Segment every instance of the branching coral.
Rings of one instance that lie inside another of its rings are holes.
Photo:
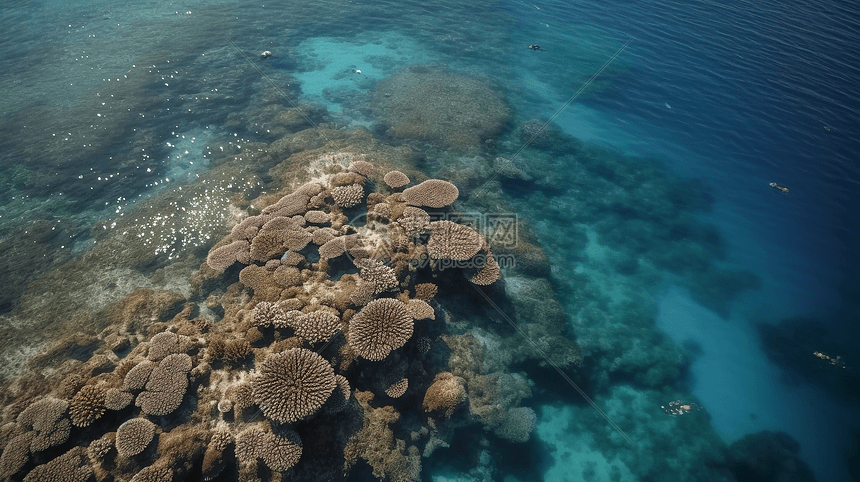
[[[500,278],[501,273],[499,264],[492,255],[491,253],[487,253],[485,261],[482,267],[475,272],[469,279],[473,284],[484,286],[492,284]]]
[[[398,284],[398,279],[393,269],[377,261],[367,260],[356,260],[356,264],[361,268],[359,275],[365,281],[373,284],[373,295],[377,295],[396,288]]]
[[[22,469],[29,460],[29,456],[31,443],[36,434],[32,431],[28,431],[9,440],[5,446],[0,457],[0,477],[7,479]]]
[[[415,298],[421,300],[428,301],[436,295],[438,288],[435,284],[431,283],[422,283],[415,286]]]
[[[144,468],[133,477],[129,482],[172,482],[174,478],[174,473],[171,468],[164,466],[150,466]]]
[[[194,342],[190,337],[167,331],[156,334],[152,337],[147,358],[151,361],[158,362],[162,360],[168,355],[186,352],[194,347]]]
[[[105,400],[106,392],[101,386],[86,385],[71,399],[69,406],[69,413],[72,424],[77,427],[86,427],[90,425],[104,414],[105,410]]]
[[[225,450],[234,439],[228,430],[223,427],[214,431],[203,457],[202,466],[202,475],[204,480],[214,480],[223,470],[226,464],[224,457]]]
[[[129,391],[134,391],[143,389],[147,382],[150,375],[157,365],[156,363],[148,360],[144,360],[129,370],[125,376],[123,384],[123,389]]]
[[[414,445],[407,448],[403,440],[396,439],[389,425],[399,420],[400,414],[390,406],[375,408],[370,405],[373,395],[369,392],[357,392],[356,397],[364,412],[363,426],[360,431],[351,437],[344,451],[346,467],[351,467],[360,456],[373,468],[373,475],[380,479],[386,479],[406,482],[419,480],[421,468],[420,455]]]
[[[397,222],[404,230],[407,236],[412,237],[420,235],[427,229],[430,224],[430,217],[428,213],[422,209],[411,206],[404,207],[401,217],[397,218]]]
[[[409,313],[415,320],[430,319],[435,319],[434,309],[425,301],[418,299],[407,300],[406,307]]]
[[[252,382],[254,399],[266,417],[281,423],[294,422],[312,414],[321,407],[335,389],[336,382],[333,370],[326,360],[313,351],[301,348],[294,348],[270,357],[260,366],[258,377]]]
[[[297,463],[302,453],[302,444],[297,434],[290,429],[282,428],[273,433],[265,430],[259,426],[252,426],[239,433],[236,438],[236,456],[242,463],[252,463],[261,458],[270,469],[277,471],[285,471]]]
[[[342,186],[336,187],[331,191],[332,197],[337,205],[343,208],[349,208],[358,205],[362,200],[364,196],[364,190],[362,186],[358,184],[353,184],[346,186]]]
[[[350,399],[351,394],[351,390],[349,382],[344,376],[340,375],[335,376],[337,386],[325,404],[324,407],[325,412],[332,414],[337,413],[344,409],[347,405]]]
[[[354,161],[348,166],[348,171],[357,173],[366,176],[370,175],[373,172],[374,168],[373,164],[362,159]]]
[[[47,398],[33,404],[1,438],[7,442],[0,460],[0,473],[11,476],[30,464],[42,462],[55,451],[30,458],[30,454],[64,442],[69,437],[71,423],[81,428],[116,430],[100,438],[76,430],[75,443],[86,442],[97,480],[129,480],[131,470],[139,470],[136,480],[251,478],[261,460],[271,471],[285,471],[296,465],[304,449],[297,433],[312,436],[305,443],[331,461],[329,444],[344,450],[348,467],[358,456],[367,460],[376,475],[394,480],[420,480],[420,450],[394,437],[391,425],[400,417],[392,407],[371,407],[369,391],[354,397],[350,383],[369,384],[387,403],[427,386],[441,359],[427,355],[437,323],[419,323],[422,336],[415,346],[403,349],[416,329],[413,320],[433,319],[436,314],[427,301],[436,295],[436,284],[415,282],[432,277],[446,283],[441,262],[412,263],[426,258],[429,242],[434,252],[457,259],[472,255],[472,244],[489,249],[474,229],[430,223],[428,211],[407,204],[408,198],[422,205],[446,207],[457,198],[457,188],[445,181],[427,181],[407,193],[376,192],[369,195],[366,204],[378,207],[365,222],[350,226],[343,208],[361,206],[366,188],[378,186],[362,177],[371,173],[371,165],[361,160],[345,173],[341,167],[328,169],[328,182],[319,177],[287,194],[270,192],[251,202],[262,213],[244,217],[210,252],[193,283],[193,298],[177,295],[170,304],[185,308],[178,314],[167,306],[154,310],[143,302],[117,312],[123,327],[101,335],[112,348],[114,339],[124,339],[122,361],[115,363],[117,354],[97,353],[61,390],[70,401]],[[445,395],[441,382],[432,386],[424,405],[435,411],[453,410],[465,395],[456,378]],[[389,171],[388,184],[402,186],[409,181],[401,171]],[[301,470],[313,471],[322,458],[314,454]],[[230,446],[234,441],[238,467],[233,467]],[[145,417],[160,417],[163,432]],[[255,422],[256,406],[269,421]],[[107,454],[115,447],[119,456],[114,463]],[[235,261],[246,265],[236,277]],[[207,300],[199,308],[188,299]],[[181,415],[167,418],[182,406]],[[312,240],[320,249],[306,248]],[[389,170],[398,164],[383,161]],[[415,296],[404,290],[414,285]]]

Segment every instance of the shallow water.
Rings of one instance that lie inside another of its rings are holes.
[[[551,287],[583,356],[583,364],[569,375],[638,446],[631,449],[558,373],[528,363],[509,367],[531,379],[533,396],[520,403],[537,413],[537,424],[524,449],[492,438],[478,469],[441,449],[424,462],[423,480],[655,480],[667,464],[678,470],[673,481],[717,476],[703,454],[718,454],[746,435],[768,430],[789,433],[819,481],[857,478],[858,412],[858,216],[860,185],[857,76],[859,11],[843,4],[708,2],[679,5],[648,1],[619,4],[600,2],[363,3],[359,1],[269,4],[201,2],[179,6],[158,2],[70,4],[18,1],[2,8],[0,123],[0,269],[6,289],[0,300],[5,384],[14,384],[24,363],[56,342],[50,331],[80,315],[81,333],[108,322],[81,315],[101,312],[138,288],[164,289],[190,296],[193,276],[208,251],[242,215],[248,200],[281,187],[269,169],[301,148],[292,148],[281,158],[261,161],[258,153],[289,133],[271,112],[299,105],[334,129],[367,128],[379,140],[415,150],[418,170],[461,186],[461,212],[516,214],[533,232],[520,232],[520,241],[540,245],[549,258]],[[389,79],[408,68],[464,73],[501,95],[512,113],[504,127],[466,150],[408,137],[387,128],[377,106]],[[496,157],[511,158],[530,137],[522,125],[543,125],[584,85],[582,92],[514,162],[518,173],[494,177]],[[666,416],[659,407],[675,399],[694,401],[703,409],[675,419]],[[812,351],[841,356],[845,366],[822,364]],[[521,289],[521,272],[509,271],[508,293]],[[629,44],[596,79],[589,80],[629,39]],[[771,181],[790,188],[787,195],[768,187]],[[524,458],[514,463],[503,455],[520,450]],[[244,156],[248,163],[235,168],[230,156]],[[479,435],[462,434],[456,443],[465,444]],[[7,408],[4,423],[17,413]]]

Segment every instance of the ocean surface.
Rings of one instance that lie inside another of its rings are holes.
[[[550,259],[552,290],[583,353],[583,365],[567,374],[634,443],[633,447],[609,443],[608,424],[559,373],[518,368],[535,389],[523,403],[538,415],[521,460],[482,461],[491,481],[670,480],[657,477],[662,458],[701,443],[725,447],[762,431],[785,432],[798,444],[797,455],[819,481],[860,481],[860,126],[860,8],[848,1],[567,1],[387,2],[356,0],[310,2],[10,1],[0,7],[0,259],[4,383],[12,383],[27,360],[44,350],[51,327],[21,301],[64,284],[76,287],[66,317],[117,302],[137,287],[189,291],[187,280],[222,234],[211,234],[236,215],[231,190],[191,188],[218,164],[211,145],[242,153],[243,146],[277,140],[260,106],[323,106],[336,129],[366,128],[384,142],[405,143],[421,153],[425,175],[441,177],[452,162],[468,170],[472,158],[510,158],[521,174],[493,181]],[[370,104],[379,85],[398,73],[416,67],[466,74],[491,87],[507,103],[512,119],[468,154],[387,135]],[[142,267],[97,269],[82,279],[64,280],[63,267],[85,258],[108,231],[133,227],[156,256]],[[445,463],[444,450],[424,464],[423,481],[485,481],[461,463]],[[271,178],[237,175],[236,183],[250,200],[268,189]],[[167,195],[178,211],[196,213],[181,220],[146,207]],[[673,418],[660,408],[677,398],[700,409]],[[461,189],[461,199],[475,207],[483,179]],[[504,441],[487,453],[518,453]],[[527,148],[531,132],[553,119]]]

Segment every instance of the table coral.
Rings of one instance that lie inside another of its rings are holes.
[[[364,358],[376,361],[381,360],[387,356],[391,351],[404,345],[411,336],[413,331],[413,323],[412,318],[402,301],[388,298],[372,300],[358,313],[350,320],[349,343],[355,353]]]
[[[301,348],[294,348],[270,357],[259,367],[259,374],[253,382],[253,391],[254,399],[264,414],[270,419],[282,423],[294,422],[314,413],[321,407],[335,389],[336,383],[333,369],[324,358],[312,351]]]

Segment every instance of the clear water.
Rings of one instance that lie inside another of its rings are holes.
[[[45,340],[21,335],[21,330],[50,330],[52,317],[19,310],[20,297],[33,296],[75,259],[100,264],[93,272],[115,280],[105,288],[97,278],[75,281],[78,297],[55,313],[109,304],[137,287],[169,287],[187,293],[187,279],[215,240],[208,233],[233,215],[224,193],[181,186],[203,182],[216,157],[203,147],[212,144],[240,152],[243,144],[277,140],[270,127],[248,114],[253,106],[285,102],[227,41],[230,37],[295,103],[320,103],[338,125],[373,127],[377,121],[365,106],[379,82],[403,68],[421,64],[477,74],[498,86],[514,115],[509,127],[496,139],[500,155],[514,153],[522,143],[517,126],[532,119],[547,120],[584,85],[588,85],[550,127],[604,154],[593,166],[576,165],[570,152],[528,147],[515,161],[531,180],[502,182],[505,198],[531,226],[551,261],[553,288],[586,359],[577,379],[595,401],[638,445],[624,450],[604,441],[607,425],[562,379],[528,374],[547,386],[526,403],[538,413],[538,425],[521,464],[496,459],[495,480],[653,480],[662,460],[695,444],[720,447],[762,430],[784,431],[800,443],[800,455],[821,481],[856,478],[860,423],[857,394],[860,240],[860,140],[857,85],[860,13],[850,3],[771,2],[525,2],[504,0],[497,2],[330,2],[316,3],[10,2],[0,9],[0,235],[4,246],[2,316],[7,384],[23,361],[43,349]],[[150,268],[85,258],[109,229],[133,230],[162,256]],[[425,466],[425,480],[478,480],[460,467],[437,460]],[[697,423],[665,416],[659,407],[678,397],[701,404]],[[170,192],[176,217],[154,204],[149,216],[129,221],[121,216]],[[842,356],[848,368],[835,375],[818,365],[813,350]],[[258,193],[261,183],[250,170],[236,174],[236,185]],[[812,338],[789,326],[798,320],[821,322]],[[766,343],[761,326],[774,327],[785,336],[781,346]],[[588,80],[629,39],[629,45],[593,83]],[[459,155],[430,149],[427,156],[448,159]],[[773,181],[791,189],[787,196],[767,186]],[[256,58],[265,49],[275,53],[266,63]]]

